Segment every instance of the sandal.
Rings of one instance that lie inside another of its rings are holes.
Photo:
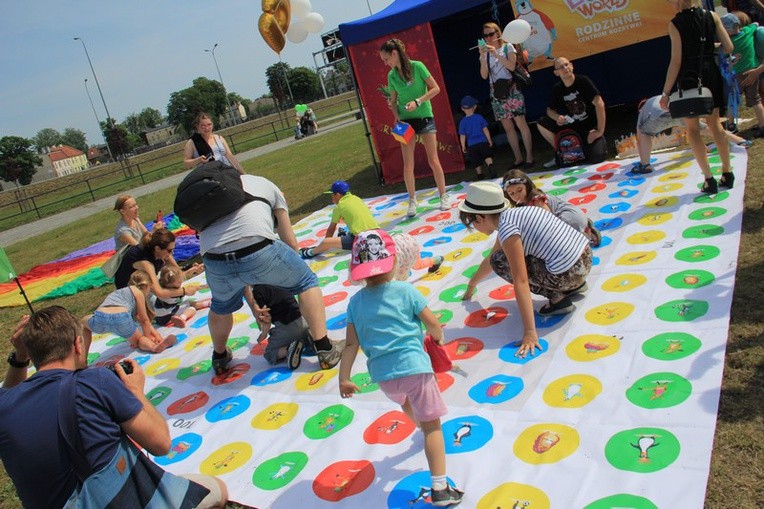
[[[650,163],[644,165],[640,163],[638,165],[632,168],[631,173],[640,175],[642,174],[646,174],[650,173],[654,171],[654,169]]]
[[[538,313],[543,316],[548,315],[557,315],[568,314],[574,310],[574,306],[569,296],[565,296],[564,298],[555,304],[549,302],[541,308],[539,309]]]
[[[734,174],[731,172],[722,172],[720,180],[718,184],[719,186],[726,187],[730,189],[734,187]]]
[[[709,194],[713,195],[718,193],[718,185],[716,180],[712,177],[705,179],[703,186],[701,188],[701,193]]]

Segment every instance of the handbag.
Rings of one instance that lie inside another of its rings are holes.
[[[532,79],[530,75],[528,70],[522,65],[518,62],[516,65],[515,70],[512,71],[513,78],[518,87],[522,89],[532,86]]]
[[[493,96],[496,100],[503,101],[509,98],[511,90],[512,82],[507,79],[499,79],[494,81],[493,82]]]
[[[185,478],[176,476],[163,470],[138,449],[124,434],[121,438],[116,453],[108,465],[94,473],[87,460],[76,420],[75,387],[78,370],[70,376],[65,375],[60,382],[59,391],[58,431],[79,484],[64,506],[67,509],[133,508],[160,509],[168,508],[193,509],[210,493],[208,489]]]
[[[430,334],[426,334],[424,341],[424,349],[430,358],[432,367],[435,373],[443,373],[452,369],[453,365],[443,345],[440,344],[435,341]]]
[[[670,114],[673,119],[694,118],[708,115],[714,110],[714,99],[710,90],[702,85],[702,74],[703,54],[701,50],[699,58],[699,67],[697,72],[687,70],[677,81],[677,90],[669,95],[669,110]],[[697,74],[697,88],[682,89],[681,85],[689,74],[690,78],[693,74]],[[703,48],[706,39],[704,35],[701,38],[701,48]]]
[[[123,259],[127,251],[131,247],[129,244],[124,246],[117,251],[101,266],[101,270],[107,278],[112,279],[115,275],[120,266]]]

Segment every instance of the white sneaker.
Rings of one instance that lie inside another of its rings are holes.
[[[416,215],[417,211],[417,203],[416,199],[410,199],[407,211],[407,217],[413,217]]]
[[[543,167],[546,168],[551,168],[556,167],[557,163],[555,158],[554,158],[550,160],[544,163],[543,162]]]
[[[450,205],[448,199],[448,195],[445,193],[440,196],[440,210],[442,211],[446,211],[450,209]]]

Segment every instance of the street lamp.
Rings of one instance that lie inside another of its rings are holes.
[[[370,4],[369,0],[366,0],[367,6],[371,17],[371,15],[373,15],[372,9]]]
[[[216,58],[215,54],[215,50],[219,43],[215,43],[212,49],[205,49],[204,51],[212,54],[220,82],[224,89],[225,97],[229,113],[235,124],[238,124],[237,119],[234,113],[230,103],[218,64]]]
[[[82,44],[84,50],[97,86],[104,107],[107,115],[107,118],[110,122],[112,128],[115,128],[114,121],[109,112],[95,71],[84,41],[81,37],[74,37],[74,40],[79,40]]]
[[[88,78],[85,78],[84,81],[86,92],[88,96],[90,104],[97,122],[98,127],[101,132],[109,154],[111,160],[113,161],[114,159],[110,149],[109,145],[101,128],[100,121],[93,103],[92,98],[89,92],[88,85],[87,87]]]

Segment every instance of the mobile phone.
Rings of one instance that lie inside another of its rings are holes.
[[[213,153],[210,153],[205,156],[207,162],[216,160]]]
[[[134,371],[132,365],[124,360],[118,362],[125,372],[126,374],[130,374]],[[106,368],[112,371],[115,375],[119,376],[117,372],[115,367],[117,363],[113,363],[106,366]]]

